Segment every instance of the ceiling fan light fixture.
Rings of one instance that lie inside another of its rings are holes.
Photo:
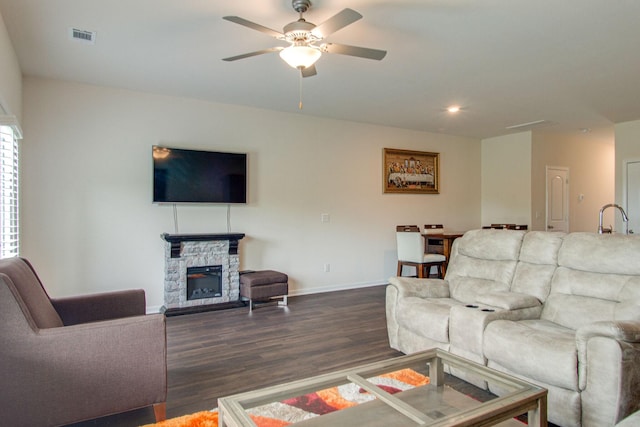
[[[290,66],[297,69],[310,67],[321,57],[321,53],[319,49],[304,45],[292,45],[280,51],[279,55]]]

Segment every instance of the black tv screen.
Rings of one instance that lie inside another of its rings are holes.
[[[153,164],[153,203],[246,203],[247,154],[205,151],[182,149],[153,146],[152,150]]]

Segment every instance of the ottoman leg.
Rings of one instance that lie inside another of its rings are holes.
[[[278,301],[278,305],[281,306],[287,306],[288,304],[288,296],[286,295],[284,295],[282,301]]]

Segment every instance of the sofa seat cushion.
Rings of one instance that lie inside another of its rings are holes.
[[[545,320],[535,320],[518,321],[499,320],[492,322],[486,327],[484,337],[483,350],[485,357],[512,371],[541,382],[571,390],[578,391],[578,362],[575,331]]]
[[[460,302],[449,298],[430,298],[408,297],[400,300],[398,306],[398,322],[400,327],[411,331],[419,336],[425,337],[440,342],[449,343],[449,320],[451,307],[455,305],[460,305]]]

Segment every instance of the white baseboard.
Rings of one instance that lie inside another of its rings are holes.
[[[345,284],[333,285],[308,289],[292,290],[290,289],[288,296],[296,296],[316,294],[321,293],[355,289],[375,286],[386,285],[388,281],[383,281],[381,282],[369,282]],[[151,314],[160,313],[161,306],[147,306],[146,311],[147,314]]]
[[[321,287],[315,287],[311,289],[299,289],[289,290],[289,296],[307,295],[321,293],[355,289],[376,286],[385,285],[389,283],[386,281],[381,282],[369,282],[357,283],[345,284],[333,285]]]
[[[162,306],[147,306],[146,309],[146,314],[153,314],[160,313]]]

